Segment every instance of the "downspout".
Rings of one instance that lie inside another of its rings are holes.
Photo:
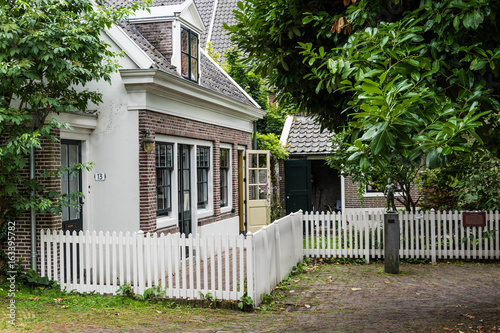
[[[37,249],[36,234],[37,230],[36,225],[36,210],[34,206],[31,209],[31,265],[31,269],[37,272]],[[32,145],[30,153],[30,178],[31,180],[35,179],[35,149]],[[34,122],[33,133],[36,127],[37,129],[39,125],[39,119],[38,114],[34,114]],[[35,196],[35,191],[33,190],[31,195],[33,199]]]
[[[32,207],[31,210],[31,269],[37,272],[37,253],[36,232],[37,232],[36,225],[36,214],[35,207]],[[30,178],[32,181],[35,177],[35,165],[34,148],[32,145],[30,155]],[[35,195],[35,191],[32,191],[32,197],[36,196]]]
[[[257,121],[254,121],[253,124],[253,149],[256,150],[257,150]]]

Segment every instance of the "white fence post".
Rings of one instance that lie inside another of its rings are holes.
[[[431,231],[430,235],[431,261],[434,264],[436,264],[436,228],[439,227],[439,221],[436,221],[436,217],[435,210],[431,208],[430,221],[430,227]]]
[[[279,220],[275,222],[274,238],[275,252],[275,258],[277,259],[275,264],[276,270],[276,284],[280,282],[281,278],[281,267],[279,258],[281,258],[281,240],[280,236],[279,225],[280,221]]]
[[[246,237],[244,241],[246,250],[247,260],[246,259],[247,265],[247,295],[251,297],[254,301],[254,305],[260,304],[261,300],[261,295],[257,295],[255,285],[255,267],[254,244],[254,236],[251,232],[247,232]]]
[[[137,279],[135,282],[137,283],[136,288],[136,293],[139,294],[143,294],[145,285],[144,284],[144,247],[143,249],[144,243],[144,233],[141,229],[137,233],[137,253],[136,262],[134,262],[137,268]]]

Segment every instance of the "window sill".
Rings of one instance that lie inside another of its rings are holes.
[[[221,207],[220,212],[222,214],[226,213],[230,213],[232,211],[232,207],[228,206],[224,206],[226,207]]]
[[[376,198],[381,197],[385,197],[383,193],[384,192],[366,192],[363,196],[363,197],[368,198],[372,197]],[[393,195],[396,197],[401,197],[402,195],[401,193],[397,192]]]
[[[213,210],[211,209],[206,208],[204,209],[198,209],[197,212],[197,218],[204,218],[209,217],[214,215]]]
[[[157,224],[156,222],[157,229],[165,228],[175,226],[177,226],[177,220],[174,218],[170,216],[163,216],[161,217],[157,217]]]

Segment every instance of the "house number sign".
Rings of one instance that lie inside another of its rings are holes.
[[[106,178],[106,174],[104,173],[95,173],[94,176],[95,181],[104,181]]]

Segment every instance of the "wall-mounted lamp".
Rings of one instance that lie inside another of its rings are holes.
[[[153,138],[151,138],[149,129],[141,142],[141,146],[145,152],[149,153],[153,151],[154,149],[154,142]]]

